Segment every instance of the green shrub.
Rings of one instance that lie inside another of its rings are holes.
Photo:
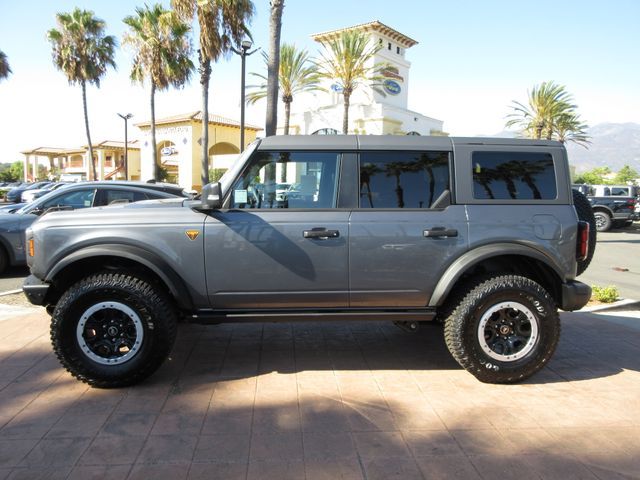
[[[594,285],[592,287],[592,298],[598,301],[605,303],[611,303],[616,301],[619,297],[618,291],[616,286],[610,285],[605,287],[601,287]]]

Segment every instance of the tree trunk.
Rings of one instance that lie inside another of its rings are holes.
[[[285,109],[285,118],[284,131],[284,135],[289,135],[290,118],[291,108],[291,101],[288,101],[284,103]]]
[[[155,181],[159,181],[160,174],[159,169],[159,162],[156,141],[156,134],[155,111],[155,85],[153,81],[151,81],[151,94],[150,98],[151,114],[151,141],[153,164],[153,178]]]
[[[202,188],[209,182],[209,137],[208,126],[209,112],[208,105],[209,87],[211,72],[211,62],[209,58],[203,59],[202,52],[200,49],[199,53],[200,69],[200,81],[202,89],[202,125],[201,176]]]
[[[349,111],[350,101],[350,94],[343,92],[344,102],[343,128],[343,134],[348,134]]]
[[[265,127],[265,136],[272,136],[276,134],[277,126],[277,115],[279,80],[280,48],[280,41],[282,21],[282,14],[284,6],[284,0],[271,0],[270,29],[267,86],[267,101]]]
[[[86,133],[89,151],[91,170],[91,174],[94,181],[97,181],[96,166],[93,154],[93,148],[91,140],[89,125],[87,104],[86,93],[86,84],[83,80],[81,83],[84,114],[85,124]]]
[[[291,100],[284,102],[285,110],[285,118],[284,131],[284,135],[289,135],[290,112],[291,110]],[[287,162],[282,162],[281,166],[280,183],[287,183]]]

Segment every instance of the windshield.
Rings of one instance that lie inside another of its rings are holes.
[[[246,159],[254,152],[258,145],[260,141],[253,141],[247,148],[236,160],[233,164],[231,168],[226,171],[220,179],[219,181],[221,184],[223,194],[228,191],[231,186],[231,182],[235,179],[242,169],[246,162]]]
[[[60,191],[64,190],[72,184],[67,184],[48,193],[40,197],[32,202],[27,204],[18,210],[12,213],[21,214],[26,214],[30,213],[42,205],[50,199],[58,195]]]

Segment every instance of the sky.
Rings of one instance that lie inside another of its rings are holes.
[[[377,20],[420,42],[406,52],[405,58],[411,62],[408,108],[444,122],[444,130],[455,136],[491,135],[502,131],[512,100],[526,102],[528,90],[545,80],[563,84],[573,96],[579,112],[587,124],[640,122],[640,0],[539,0],[535,3],[510,0],[429,0],[403,1],[285,0],[281,40],[306,48],[315,56],[319,47],[309,35]],[[145,2],[130,0],[39,0],[25,1],[0,0],[0,48],[7,56],[14,74],[0,83],[0,163],[23,159],[19,152],[43,146],[74,148],[86,144],[80,86],[70,86],[63,74],[54,68],[46,32],[55,25],[55,14],[78,7],[90,10],[107,22],[107,32],[121,41],[125,28],[121,20]],[[133,113],[133,124],[150,119],[148,86],[132,85],[129,77],[132,53],[121,45],[116,54],[117,71],[110,70],[98,88],[88,87],[88,104],[92,141],[124,140],[124,125],[117,113]],[[239,120],[240,94],[240,59],[235,54],[214,65],[210,93],[210,112]],[[188,86],[179,90],[172,89],[156,95],[156,118],[200,110],[201,92],[196,73]],[[250,27],[255,46],[268,50],[269,0],[254,0],[257,12]],[[247,123],[264,126],[264,102],[246,108]],[[247,72],[264,72],[263,59],[257,54],[247,58]],[[130,139],[139,137],[136,127],[130,127]]]

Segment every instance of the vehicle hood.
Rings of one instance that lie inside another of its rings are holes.
[[[48,213],[41,216],[37,223],[40,228],[44,227],[93,226],[98,227],[108,225],[118,225],[163,224],[173,222],[178,224],[200,220],[204,218],[203,214],[191,209],[187,204],[193,203],[181,198],[169,199],[151,200],[125,204],[118,204],[102,207],[89,208],[70,211],[60,211]]]

